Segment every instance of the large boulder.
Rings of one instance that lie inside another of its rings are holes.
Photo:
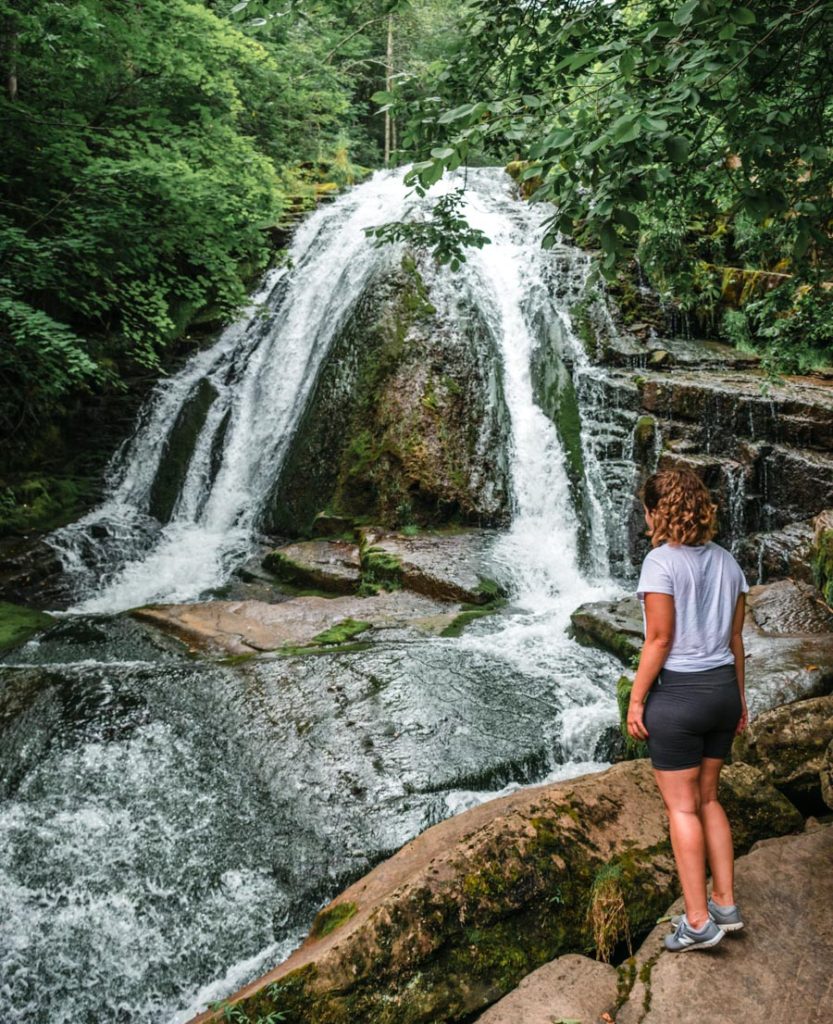
[[[508,417],[501,387],[501,363],[494,338],[477,309],[465,307],[463,298],[451,292],[432,295],[421,258],[407,253],[399,266],[375,277],[334,339],[290,444],[267,513],[265,529],[288,537],[310,532],[320,510],[395,527],[411,524],[430,526],[452,522],[491,525],[506,524],[509,512]]]
[[[833,615],[819,602],[812,585],[786,579],[749,588],[743,635],[746,657],[746,688],[751,715],[803,697],[825,695],[833,690]],[[641,649],[643,641],[641,611],[636,597],[629,596],[617,601],[588,603],[579,607],[570,617],[576,638],[611,651],[629,666]]]
[[[820,775],[828,746],[833,740],[833,695],[800,701],[771,709],[759,715],[735,741],[732,756],[759,767],[774,785],[802,806],[820,798]]]
[[[662,940],[670,926],[660,924],[646,940],[634,959],[620,967],[621,976],[632,985],[629,995],[614,1017],[616,1024],[697,1024],[707,1021],[734,1024],[761,1020],[776,1024],[822,1024],[829,1016],[831,965],[833,961],[833,934],[822,922],[833,903],[833,828],[826,827],[802,834],[763,842],[736,862],[736,897],[747,925],[741,933],[726,936],[716,948],[690,958],[662,951]],[[668,915],[682,911],[681,900],[669,908]]]
[[[237,655],[280,650],[292,652],[298,649],[346,642],[373,627],[408,625],[438,633],[452,624],[460,610],[459,606],[443,605],[417,594],[397,590],[366,597],[350,596],[334,597],[302,596],[274,604],[256,600],[222,601],[162,606],[150,606],[133,610],[133,615],[179,637],[198,649]]]
[[[320,912],[306,941],[281,965],[231,998],[252,1019],[282,1009],[291,1021],[315,1024],[345,1019],[357,1024],[440,1024],[465,1020],[514,988],[525,975],[555,957],[571,952],[590,952],[646,930],[679,889],[667,832],[665,811],[648,761],[621,763],[604,772],[565,782],[528,788],[478,806],[430,828],[345,891]],[[750,813],[743,795],[750,783],[734,766],[725,772],[725,785],[738,801],[731,811],[741,850],[755,839],[799,828],[800,819],[786,799],[757,775],[754,813]],[[613,926],[599,927],[593,904],[602,891],[620,907]],[[208,1012],[196,1020],[219,1020],[219,1012]]]

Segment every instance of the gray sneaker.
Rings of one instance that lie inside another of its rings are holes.
[[[732,932],[741,930],[744,926],[737,904],[729,908],[715,904],[710,897],[707,903],[707,907],[710,918],[725,932]],[[660,919],[669,921],[676,928],[681,922],[683,915],[676,915],[668,919]]]
[[[718,944],[724,938],[724,932],[710,917],[701,931],[693,930],[683,914],[674,932],[665,937],[664,943],[667,950],[674,952],[680,952],[689,950],[710,948]]]
[[[716,904],[709,898],[707,906],[709,914],[712,920],[725,932],[732,932],[741,930],[744,926],[737,904],[730,907],[722,907]]]

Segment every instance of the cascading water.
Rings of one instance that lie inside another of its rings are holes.
[[[0,826],[0,879],[9,909],[0,927],[0,1017],[15,1024],[36,1020],[177,1024],[283,958],[304,933],[315,910],[371,864],[435,822],[507,788],[604,768],[604,735],[616,722],[614,685],[621,668],[614,657],[577,644],[566,635],[570,612],[583,601],[618,596],[622,588],[609,577],[622,519],[611,512],[628,488],[623,455],[629,435],[625,409],[612,428],[590,421],[601,410],[606,383],[573,336],[568,309],[584,289],[589,261],[570,247],[539,248],[545,208],[520,202],[503,171],[469,171],[466,216],[493,240],[455,275],[427,272],[431,302],[452,327],[474,305],[499,354],[511,432],[512,523],[492,544],[493,571],[511,588],[508,608],[473,624],[457,639],[387,629],[363,651],[222,665],[192,661],[174,643],[125,618],[101,615],[154,600],[193,600],[223,582],[256,541],[259,518],[330,343],[367,287],[399,257],[395,250],[373,248],[362,229],[426,209],[401,183],[402,170],[381,173],[308,218],[293,242],[291,268],[271,274],[246,317],[159,388],[113,468],[109,497],[99,509],[52,537],[77,588],[78,606],[55,630],[0,662]],[[547,323],[572,364],[583,422],[581,446],[588,485],[591,560],[579,558],[581,521],[573,509],[562,439],[534,398],[533,356],[552,340]],[[161,483],[176,433],[191,438],[176,488],[163,496]],[[437,190],[462,184],[459,176],[440,183]]]

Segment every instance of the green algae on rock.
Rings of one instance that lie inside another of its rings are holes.
[[[51,615],[19,605],[6,602],[0,602],[0,651],[10,649],[20,645],[34,635],[50,627],[56,621]]]

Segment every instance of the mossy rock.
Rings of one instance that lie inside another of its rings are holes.
[[[630,699],[634,681],[625,675],[621,675],[618,680],[616,686],[616,693],[620,724],[620,729],[624,742],[625,759],[648,758],[647,742],[634,740],[630,735],[627,729],[627,718]]]
[[[814,535],[812,549],[812,566],[814,582],[819,589],[824,600],[829,607],[833,608],[833,510],[826,510],[814,519]]]
[[[18,605],[4,602],[0,602],[0,651],[10,649],[18,646],[34,635],[45,630],[55,623],[55,619],[49,614]]]

